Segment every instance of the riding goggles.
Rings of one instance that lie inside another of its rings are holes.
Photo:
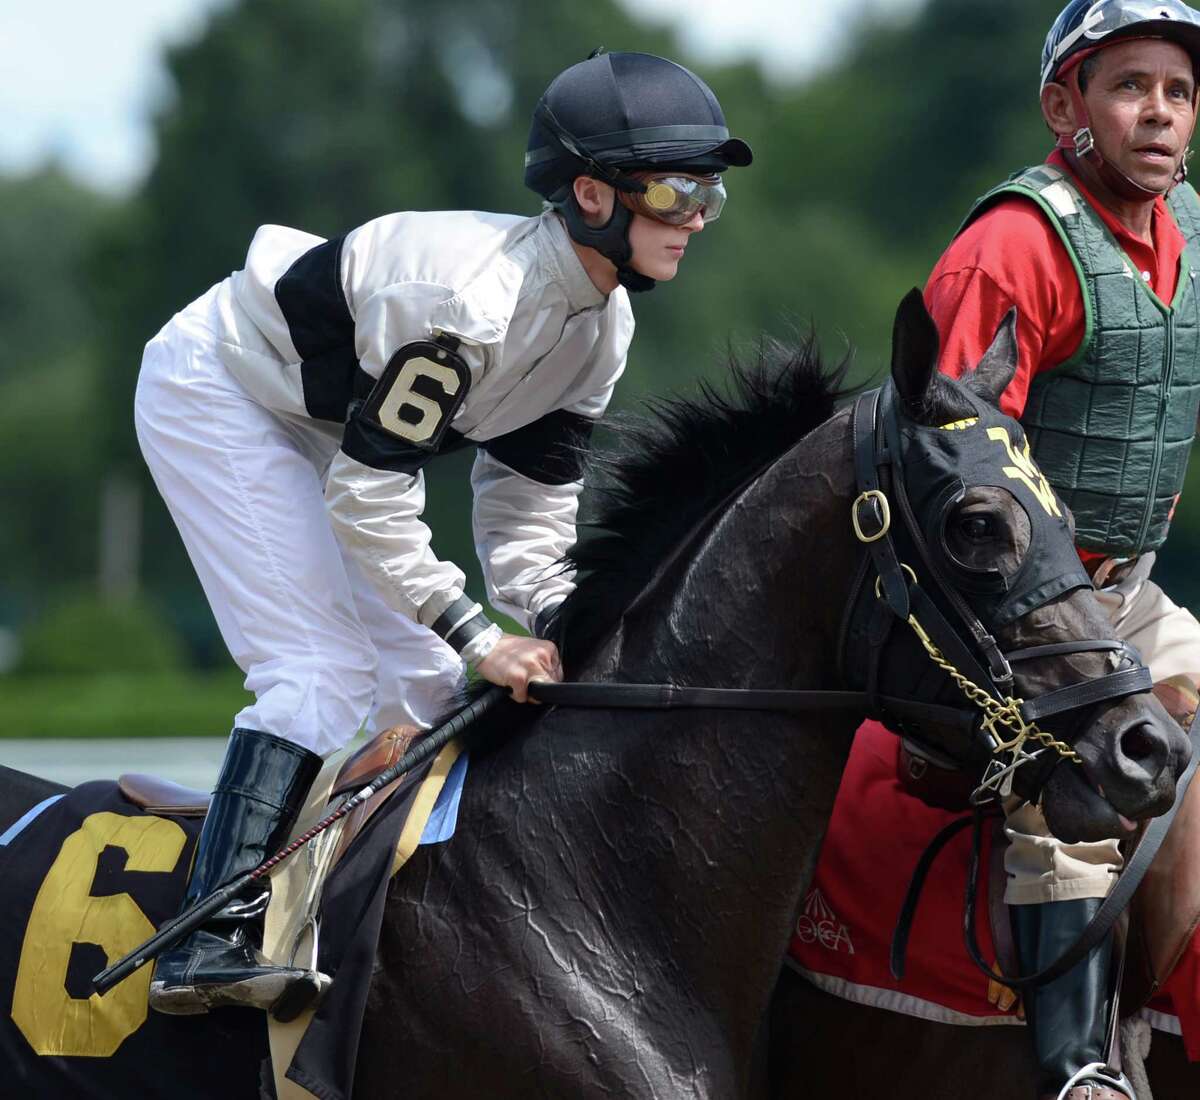
[[[1070,55],[1080,52],[1089,45],[1097,45],[1110,36],[1139,25],[1146,26],[1146,37],[1155,37],[1151,24],[1169,21],[1190,28],[1200,44],[1200,14],[1178,0],[1098,0],[1086,13],[1080,23],[1055,46],[1043,69],[1041,81],[1042,88],[1052,80],[1061,62]],[[1174,36],[1164,33],[1162,37],[1174,37],[1181,33],[1177,31]]]
[[[646,186],[643,192],[621,192],[621,198],[633,211],[669,225],[682,226],[692,220],[699,211],[706,225],[717,220],[726,201],[727,194],[719,175],[703,176],[674,173],[637,177]]]

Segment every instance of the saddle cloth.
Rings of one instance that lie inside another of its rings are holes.
[[[398,780],[391,799],[375,805],[330,848],[340,858],[312,909],[321,911],[318,966],[336,979],[321,1006],[289,1025],[279,1025],[264,1014],[235,1009],[182,1018],[148,1012],[147,995],[153,967],[146,965],[102,997],[92,993],[91,977],[141,942],[179,910],[206,800],[197,793],[133,776],[135,783],[90,782],[36,806],[0,835],[0,869],[4,902],[0,909],[0,1046],[0,1098],[68,1096],[85,1100],[128,1095],[203,1100],[219,1095],[230,1100],[348,1095],[378,929],[387,882],[419,845],[442,842],[453,835],[468,757],[452,742],[433,761]],[[312,865],[304,848],[274,871],[263,953],[277,962],[288,961],[304,918]],[[326,797],[349,779],[359,788],[369,781],[372,764],[333,758],[317,780],[297,834],[327,814]],[[299,1090],[285,1075],[298,1068],[314,1091]],[[151,814],[140,796],[148,789],[163,797]],[[409,742],[404,737],[387,755],[396,757]],[[324,1026],[304,1035],[315,1015]],[[220,1049],[220,1059],[200,1056]]]
[[[91,978],[107,964],[137,946],[178,909],[200,822],[149,815],[126,800],[112,782],[93,782],[38,805],[0,836],[0,1066],[0,1099],[70,1097],[74,1100],[105,1100],[120,1096],[170,1096],[175,1100],[256,1100],[267,1042],[261,1015],[240,1013],[181,1018],[148,1012],[147,999],[151,967],[143,967],[102,997],[92,993]],[[221,1051],[221,1058],[201,1057],[204,1051]]]
[[[897,771],[899,740],[876,722],[861,726],[848,760],[813,882],[803,901],[787,962],[820,988],[851,1001],[945,1023],[981,1026],[1021,1024],[1017,1004],[1000,1008],[997,988],[970,962],[963,941],[962,919],[971,837],[969,828],[955,837],[939,855],[926,882],[910,936],[904,980],[893,979],[888,966],[892,933],[915,865],[934,834],[961,815],[932,808],[902,790]],[[1172,976],[1151,1001],[1147,1015],[1153,1026],[1182,1035],[1190,1058],[1200,1061],[1200,933],[1193,934]],[[997,958],[989,909],[988,889],[1002,891],[1002,866],[989,873],[981,867],[976,934],[985,959]],[[985,830],[983,857],[988,868],[996,837]]]

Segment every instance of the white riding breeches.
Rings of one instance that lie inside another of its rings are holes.
[[[234,725],[272,733],[325,756],[343,746],[365,724],[370,731],[404,723],[429,726],[447,707],[465,672],[458,655],[431,631],[389,608],[338,543],[328,517],[323,491],[324,475],[339,444],[337,427],[275,415],[249,396],[218,360],[211,318],[213,291],[174,317],[146,347],[135,402],[135,421],[142,452],[187,548],[225,642],[256,699],[236,716]]]
[[[1031,904],[1080,898],[1102,898],[1107,895],[1124,863],[1115,840],[1070,845],[1051,836],[1040,809],[1025,803],[1008,815],[1005,828],[1010,844],[1005,856],[1007,879],[1005,901],[1010,904]],[[1154,555],[1149,554],[1140,559],[1126,580],[1096,593],[1119,636],[1136,646],[1156,683],[1178,674],[1200,679],[1200,624],[1189,611],[1174,604],[1149,577]]]

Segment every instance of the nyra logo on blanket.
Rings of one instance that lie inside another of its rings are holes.
[[[846,925],[838,919],[819,889],[814,887],[805,898],[803,909],[796,926],[796,935],[802,943],[816,944],[829,951],[843,951],[851,956],[856,953]]]

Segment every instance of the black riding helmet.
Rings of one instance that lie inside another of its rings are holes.
[[[745,141],[730,136],[721,108],[711,89],[691,71],[669,60],[643,53],[621,52],[592,56],[557,75],[535,107],[525,158],[525,183],[562,213],[572,239],[596,250],[616,264],[619,281],[630,290],[648,290],[655,282],[632,269],[628,233],[633,214],[624,204],[615,202],[612,217],[602,228],[588,226],[574,196],[572,184],[577,175],[592,176],[626,192],[643,192],[646,186],[627,173],[640,169],[677,170],[695,174],[710,174],[750,164],[753,154]]]

